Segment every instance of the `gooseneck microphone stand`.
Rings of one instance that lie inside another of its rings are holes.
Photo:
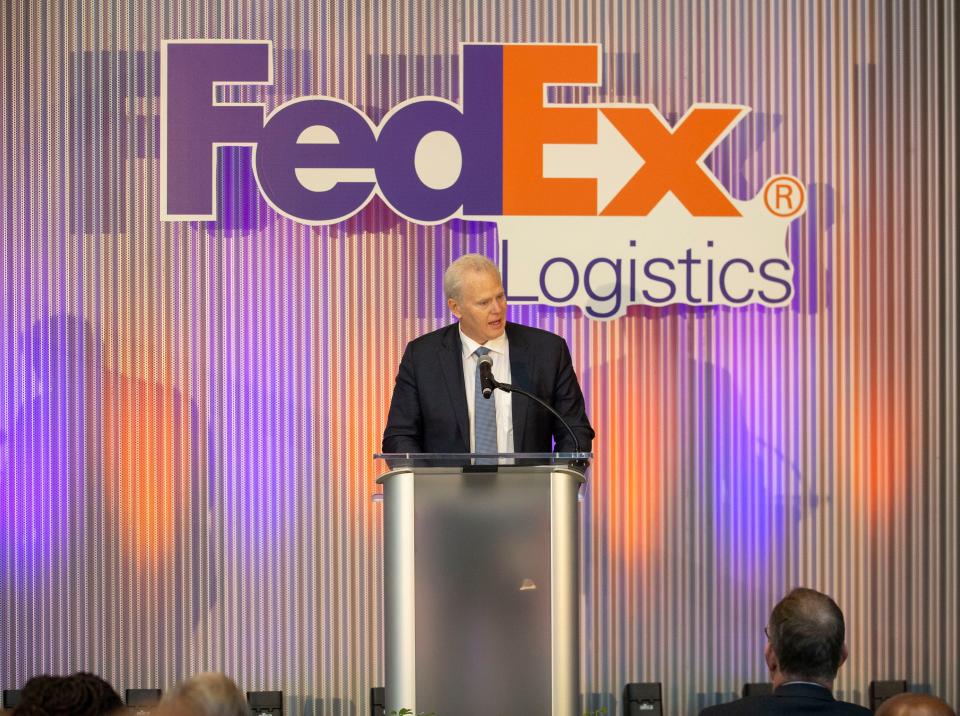
[[[558,419],[566,429],[574,442],[575,452],[581,452],[579,440],[570,426],[560,413],[542,399],[526,390],[510,384],[498,382],[494,379],[493,381],[494,387],[508,393],[514,392],[522,395],[535,402],[544,408]]]

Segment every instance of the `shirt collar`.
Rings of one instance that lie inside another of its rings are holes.
[[[467,357],[473,354],[479,346],[481,345],[465,334],[458,324],[458,330],[460,337],[463,357]],[[483,345],[491,350],[491,352],[504,355],[507,347],[507,343],[506,330],[501,335],[488,341]]]
[[[802,696],[829,701],[834,700],[831,690],[821,684],[812,682],[798,681],[792,681],[781,684],[773,693],[778,696]]]

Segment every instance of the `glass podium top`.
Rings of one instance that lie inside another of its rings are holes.
[[[588,467],[593,457],[591,452],[521,452],[517,453],[375,453],[372,458],[383,463],[390,471],[404,468],[445,467],[460,467],[467,471],[496,471],[499,466],[556,466],[571,467],[582,472]]]

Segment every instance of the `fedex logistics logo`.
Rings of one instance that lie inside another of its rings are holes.
[[[214,219],[217,215],[215,181],[218,146],[253,146],[253,169],[260,191],[275,211],[304,224],[327,224],[341,221],[361,210],[376,192],[398,214],[415,223],[434,224],[456,217],[497,222],[506,289],[512,301],[581,306],[591,318],[614,319],[631,304],[782,305],[791,299],[793,269],[786,251],[787,224],[806,210],[803,185],[793,176],[772,177],[753,200],[734,200],[703,161],[749,110],[740,105],[696,104],[671,127],[655,106],[640,104],[562,104],[549,99],[551,86],[599,86],[601,65],[599,45],[463,44],[460,104],[438,97],[417,97],[397,105],[376,125],[355,107],[332,97],[310,96],[289,101],[268,112],[263,104],[218,101],[220,87],[273,84],[272,43],[265,41],[164,41],[161,56],[161,215],[167,221]]]

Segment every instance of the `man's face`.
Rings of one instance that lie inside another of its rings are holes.
[[[464,276],[460,300],[448,299],[448,307],[460,321],[460,326],[463,333],[481,345],[503,334],[506,320],[506,298],[498,273],[491,271],[467,271]]]

